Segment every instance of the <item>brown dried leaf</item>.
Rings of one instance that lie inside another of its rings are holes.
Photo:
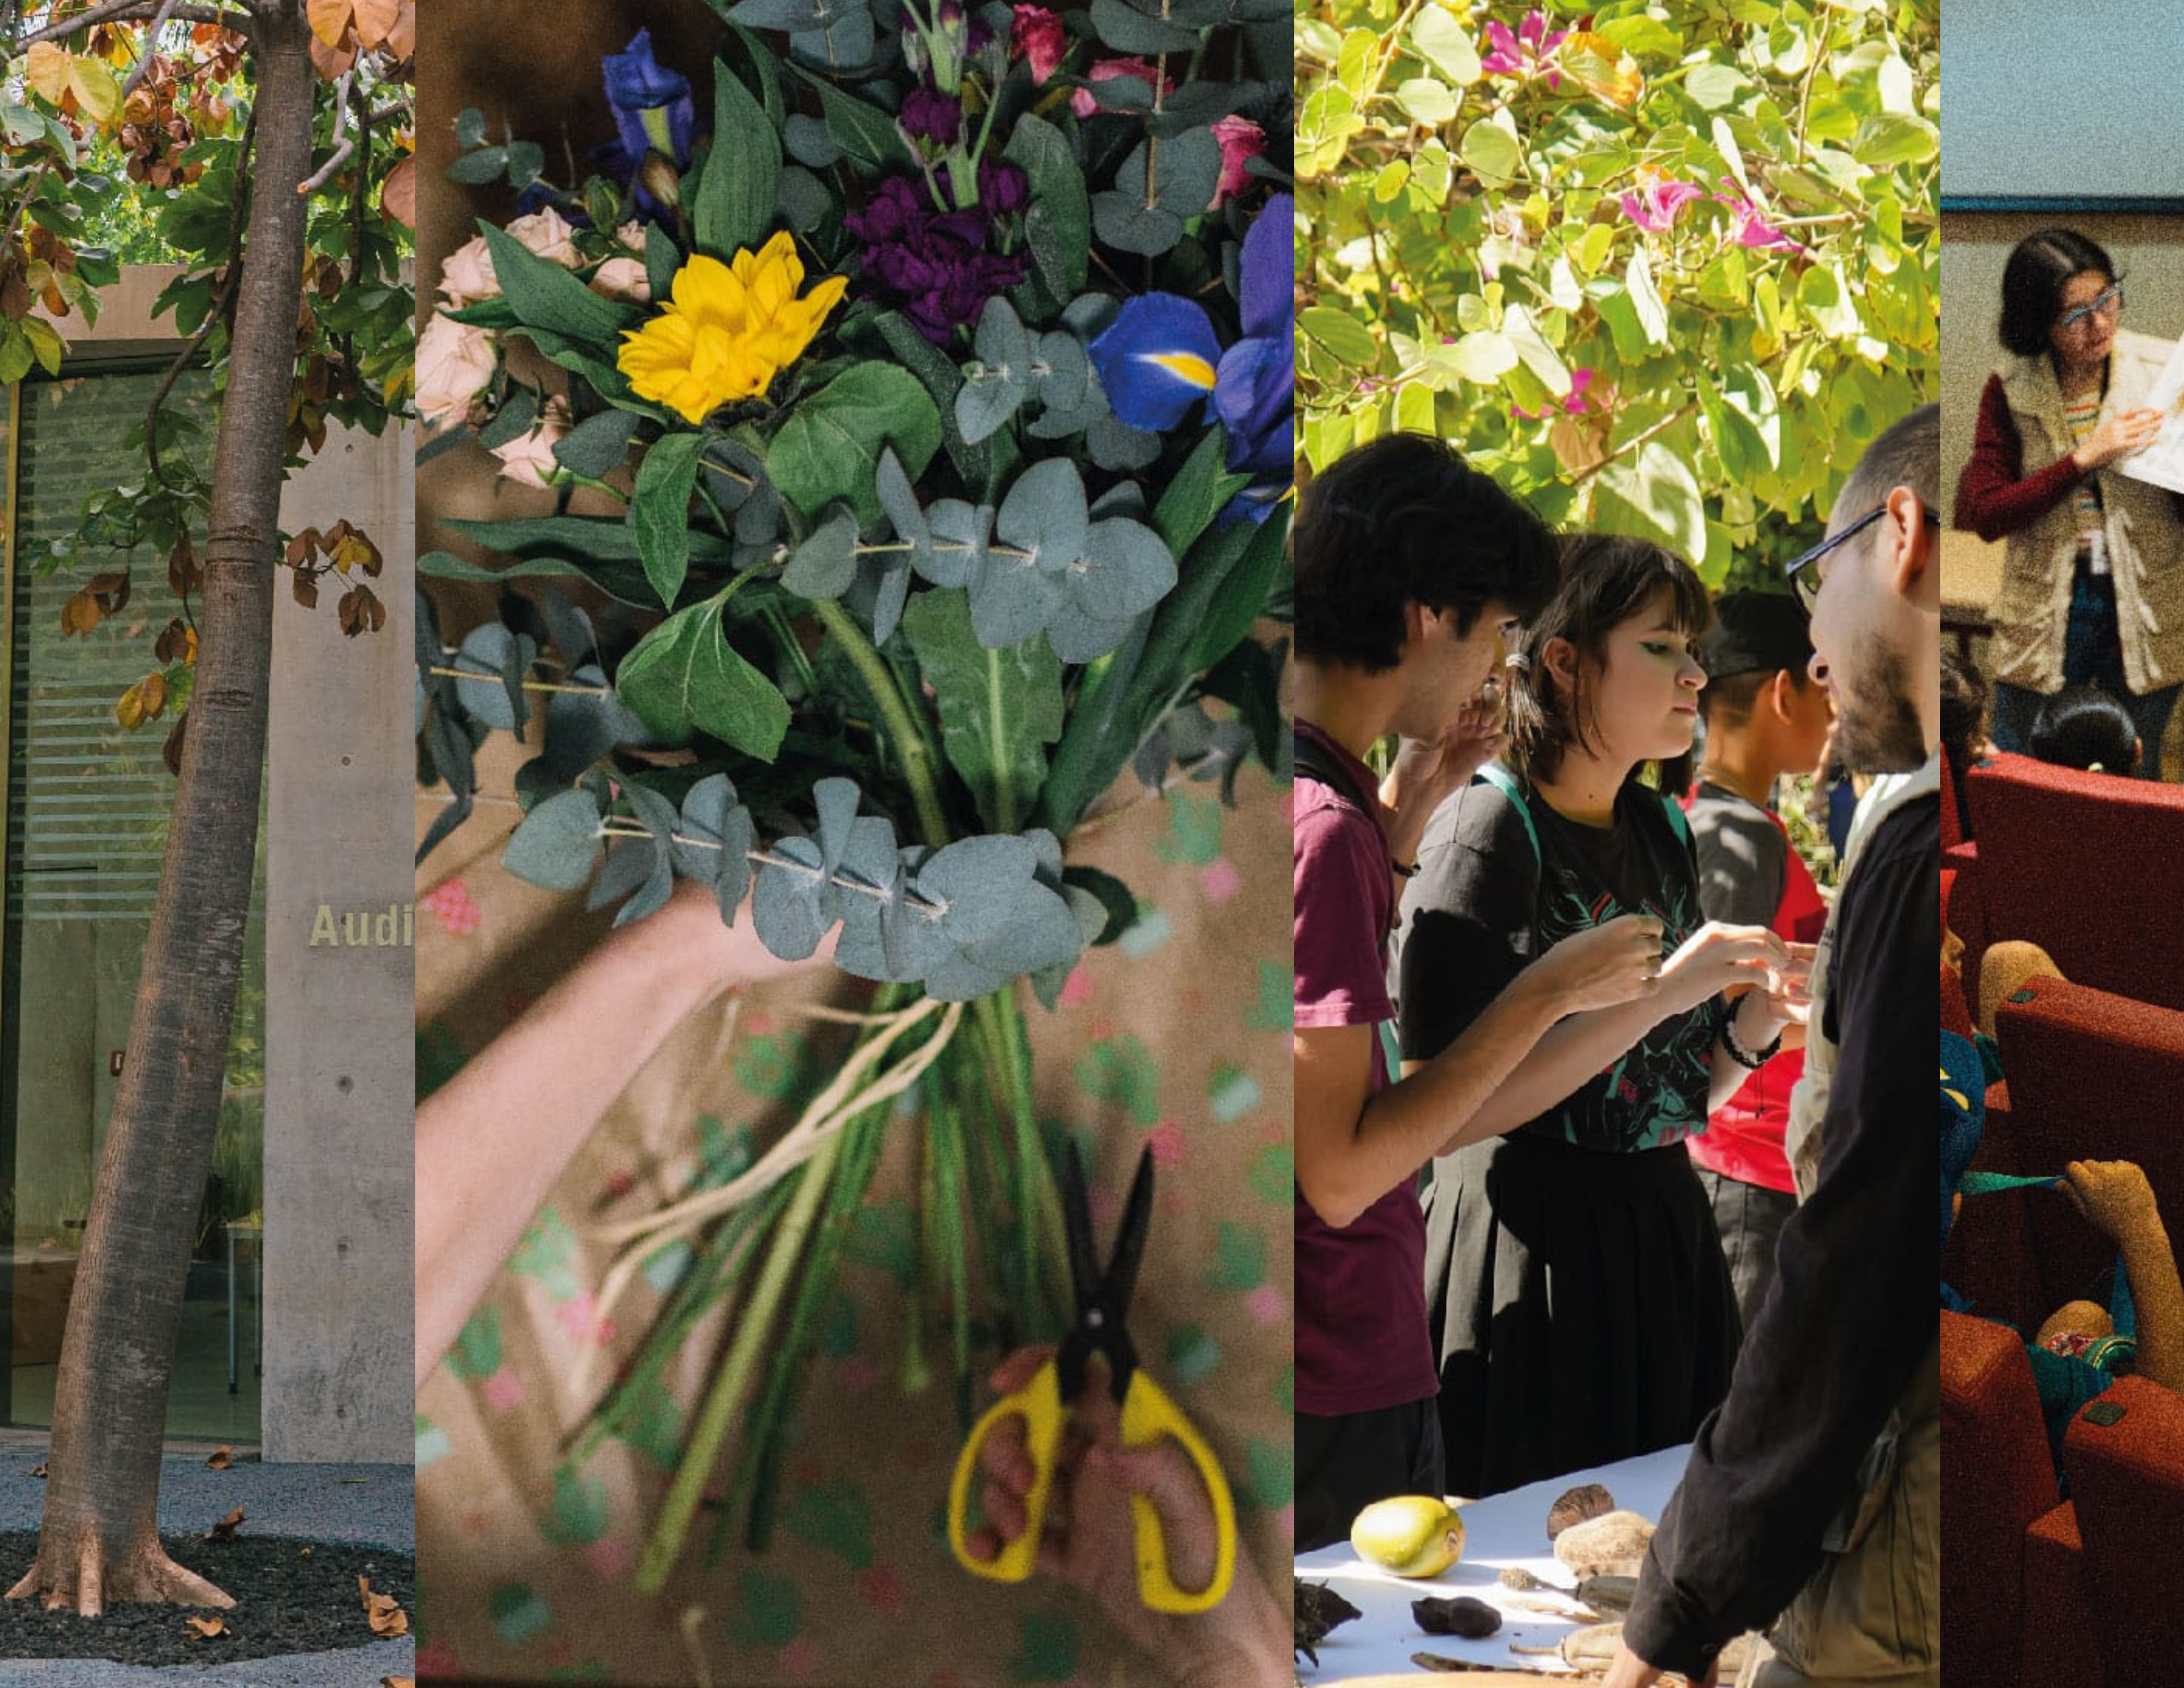
[[[212,1638],[228,1633],[223,1620],[218,1618],[206,1618],[189,1617],[185,1620],[199,1638]]]
[[[386,1676],[382,1678],[382,1688],[415,1688],[415,1678]]]
[[[389,172],[382,186],[382,207],[383,214],[413,231],[415,226],[417,193],[417,180],[415,157],[404,157]]]
[[[388,31],[386,44],[390,52],[399,60],[406,61],[413,56],[415,49],[415,0],[400,0],[394,20]]]
[[[162,749],[162,760],[171,776],[179,778],[184,738],[189,712],[185,708],[176,718]]]
[[[202,585],[203,571],[195,553],[193,544],[188,533],[184,531],[170,555],[168,578],[170,588],[177,597],[187,597]]]
[[[315,577],[299,571],[292,577],[292,594],[298,604],[307,609],[315,609],[318,599],[317,588]]]
[[[231,1446],[223,1446],[215,1450],[205,1462],[206,1468],[219,1470],[230,1468],[233,1463],[233,1451]]]
[[[86,590],[79,589],[65,602],[60,616],[63,635],[86,634],[95,629],[103,617],[103,612],[94,597]]]
[[[209,1540],[232,1540],[246,1516],[245,1509],[239,1507],[233,1509],[224,1518],[214,1524],[206,1534],[205,1539]]]
[[[308,0],[307,14],[314,36],[329,49],[340,48],[349,30],[354,0]]]
[[[354,638],[366,632],[377,632],[386,622],[386,607],[368,588],[359,583],[354,586],[340,599],[337,610],[339,625],[345,636]]]
[[[385,43],[397,20],[399,9],[398,0],[352,0],[354,22],[359,42],[365,48],[375,48]]]
[[[43,1479],[47,1476],[48,1469],[47,1463],[42,1462],[31,1472],[32,1478]]]
[[[324,81],[334,81],[353,67],[358,56],[354,45],[341,48],[328,47],[315,34],[308,44],[313,65]]]
[[[409,1632],[409,1619],[393,1596],[373,1591],[366,1578],[359,1574],[358,1582],[370,1626],[375,1634],[383,1637],[396,1637]]]

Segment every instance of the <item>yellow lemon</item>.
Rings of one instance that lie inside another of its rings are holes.
[[[1436,1577],[1457,1561],[1462,1548],[1465,1529],[1457,1512],[1439,1498],[1413,1496],[1390,1498],[1370,1504],[1356,1518],[1349,1538],[1359,1557],[1408,1579]]]

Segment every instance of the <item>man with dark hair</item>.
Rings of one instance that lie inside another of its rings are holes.
[[[1792,944],[1815,944],[1824,926],[1826,905],[1773,806],[1774,790],[1784,772],[1809,771],[1820,754],[1832,724],[1827,692],[1807,672],[1812,654],[1807,617],[1791,595],[1742,591],[1720,598],[1698,654],[1708,680],[1698,699],[1707,733],[1696,782],[1685,804],[1699,866],[1701,906],[1708,920],[1769,928]],[[1689,1150],[1712,1204],[1743,1323],[1751,1325],[1774,1276],[1774,1250],[1780,1227],[1797,1203],[1784,1145],[1791,1089],[1803,1070],[1803,1027],[1786,1028],[1780,1051],[1747,1074],[1732,1098],[1713,1111],[1706,1132],[1689,1139]]]
[[[1660,965],[1661,923],[1632,916],[1569,939],[1528,967],[1438,1060],[1396,1084],[1380,1033],[1396,1012],[1385,983],[1387,940],[1396,922],[1396,877],[1415,872],[1418,844],[1431,811],[1492,755],[1501,742],[1497,705],[1485,694],[1507,629],[1546,603],[1557,579],[1552,538],[1534,514],[1439,441],[1405,433],[1381,438],[1341,458],[1311,484],[1301,502],[1295,539],[1297,776],[1294,801],[1297,1546],[1301,1552],[1341,1540],[1364,1505],[1396,1494],[1444,1492],[1435,1360],[1424,1298],[1424,1225],[1414,1185],[1423,1166],[1463,1142],[1471,1117],[1546,1030],[1566,1014],[1645,994]],[[1391,731],[1407,740],[1385,782],[1376,781],[1362,758]]]
[[[1653,1538],[1607,1688],[1646,1688],[1669,1670],[1710,1688],[1723,1646],[1743,1630],[1775,1625],[1760,1688],[1939,1688],[1939,1387],[1931,1231],[1936,1160],[1908,1123],[1924,1119],[1933,1069],[1933,1009],[1920,951],[1938,942],[1939,410],[1929,404],[1890,428],[1871,448],[1836,502],[1827,540],[1789,565],[1793,581],[1814,604],[1813,673],[1834,695],[1842,755],[1854,770],[1913,775],[1890,794],[1853,850],[1814,969],[1806,1073],[1792,1099],[1787,1149],[1802,1203],[1782,1228],[1776,1279],[1749,1329],[1729,1396],[1696,1435],[1684,1478]]]

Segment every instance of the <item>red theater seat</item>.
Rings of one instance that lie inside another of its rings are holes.
[[[2020,939],[2036,944],[2053,957],[2062,973],[2080,983],[2184,1010],[2184,922],[2157,905],[2170,889],[2161,875],[2184,860],[2184,787],[2053,767],[2025,757],[2003,755],[1970,771],[1967,800],[1978,817],[1979,858],[1975,874],[1984,943]],[[1966,889],[1961,872],[1954,898],[1961,900]]]
[[[2031,1373],[2020,1339],[2000,1326],[1943,1311],[1939,1313],[1942,1421],[1942,1500],[1946,1544],[1942,1557],[1942,1647],[1950,1680],[1993,1688],[2044,1688],[2048,1680],[2022,1676],[2029,1530],[2057,1505],[2054,1473]],[[2068,1588],[2070,1560],[2052,1552],[2034,1567],[2047,1585]]]
[[[2025,1174],[2059,1173],[2074,1159],[2127,1160],[2142,1167],[2171,1228],[2184,1227],[2184,1122],[2177,1100],[2184,1095],[2184,1014],[2056,978],[2035,978],[1999,1006],[1996,1028],[2009,1090],[2015,1171]],[[2114,1247],[2062,1199],[2032,1194],[2023,1198],[2041,1281],[2039,1300],[2047,1310],[2087,1293],[2114,1261]],[[2008,1201],[2016,1198],[1993,1195],[1981,1201]]]
[[[2184,1607],[2169,1579],[2176,1574],[2180,1546],[2184,1546],[2184,1400],[2140,1377],[2122,1379],[2073,1419],[2064,1445],[2064,1464],[2083,1540],[2082,1559],[2086,1586],[2099,1592],[2090,1613],[2109,1688],[2184,1682]]]

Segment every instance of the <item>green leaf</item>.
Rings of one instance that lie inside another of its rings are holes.
[[[1683,455],[1658,438],[1646,443],[1639,452],[1611,461],[1598,473],[1592,521],[1602,531],[1631,535],[1659,543],[1690,562],[1703,556],[1707,545],[1703,508],[1698,486]]]
[[[1938,151],[1938,135],[1935,125],[1922,117],[1910,114],[1880,114],[1862,120],[1852,152],[1859,163],[1876,170],[1888,170],[1904,164],[1923,164],[1933,159]]]
[[[1649,345],[1663,346],[1669,344],[1669,322],[1666,307],[1656,288],[1647,253],[1642,245],[1634,250],[1625,271],[1626,287],[1637,324]]]
[[[715,71],[714,141],[703,176],[690,196],[693,237],[696,248],[726,262],[741,249],[757,249],[772,223],[782,164],[781,140],[761,105],[726,62],[716,62]]]
[[[894,166],[913,170],[916,164],[892,115],[843,91],[836,83],[792,59],[789,67],[818,93],[827,131],[848,157],[870,171]],[[1021,164],[1013,142],[1005,156]],[[1021,135],[1023,126],[1038,120],[1018,119],[1017,133]]]
[[[1437,4],[1425,6],[1411,31],[1411,44],[1419,55],[1458,88],[1478,82],[1482,74],[1481,60],[1470,32],[1456,14]]]
[[[902,623],[926,682],[932,688],[941,724],[943,753],[970,789],[983,822],[994,833],[1017,832],[1032,811],[1048,772],[1045,746],[1057,742],[1065,726],[1061,664],[1045,639],[1034,638],[1000,651],[984,649],[976,638],[965,593],[944,590],[921,592],[905,612]]]
[[[1521,171],[1521,153],[1518,141],[1509,131],[1489,119],[1481,119],[1468,127],[1458,145],[1458,155],[1487,187],[1506,187]]]
[[[588,417],[554,444],[555,460],[573,471],[593,479],[602,479],[619,467],[627,457],[631,438],[641,419],[628,411],[610,408]]]
[[[1707,110],[1718,110],[1733,104],[1747,80],[1732,66],[1716,63],[1706,63],[1696,67],[1685,79],[1685,89],[1694,102]]]
[[[1181,559],[1234,494],[1250,483],[1250,476],[1227,472],[1225,466],[1226,434],[1218,428],[1206,432],[1162,496],[1153,515],[1153,524],[1173,556]]]
[[[1088,278],[1090,215],[1084,177],[1061,131],[1037,116],[1027,114],[1018,119],[1002,156],[1025,172],[1030,195],[1024,227],[1036,276],[1050,295],[1047,303],[1055,309],[1082,292]]]
[[[699,730],[760,760],[772,761],[789,722],[789,707],[777,687],[728,645],[722,624],[721,599],[716,598],[672,616],[645,636],[622,661],[615,680],[617,695],[655,736],[671,743],[686,743]]]
[[[882,514],[873,483],[880,451],[891,444],[911,481],[918,478],[938,449],[942,434],[939,415],[924,386],[909,370],[888,364],[866,363],[852,366],[821,391],[801,401],[777,432],[766,450],[767,474],[785,499],[809,520],[837,499],[849,501],[861,527],[872,525]]]
[[[1490,330],[1461,335],[1452,344],[1435,348],[1428,353],[1428,364],[1435,372],[1451,372],[1458,381],[1480,385],[1496,384],[1519,361],[1516,347],[1503,335]]]
[[[1379,347],[1368,329],[1346,312],[1329,306],[1313,306],[1297,314],[1296,327],[1307,339],[1320,346],[1340,365],[1346,368],[1369,370],[1379,361]]]
[[[682,587],[689,566],[689,505],[694,489],[699,460],[710,440],[700,433],[670,433],[654,443],[644,457],[637,475],[632,510],[640,559],[663,607],[671,609]]]
[[[530,252],[519,241],[493,224],[480,223],[505,300],[522,323],[605,352],[609,363],[621,331],[636,325],[641,313],[595,294],[571,272]]]
[[[589,880],[599,855],[600,817],[597,802],[588,792],[581,789],[560,793],[535,806],[518,826],[503,855],[503,866],[517,878],[547,889],[571,891]]]

